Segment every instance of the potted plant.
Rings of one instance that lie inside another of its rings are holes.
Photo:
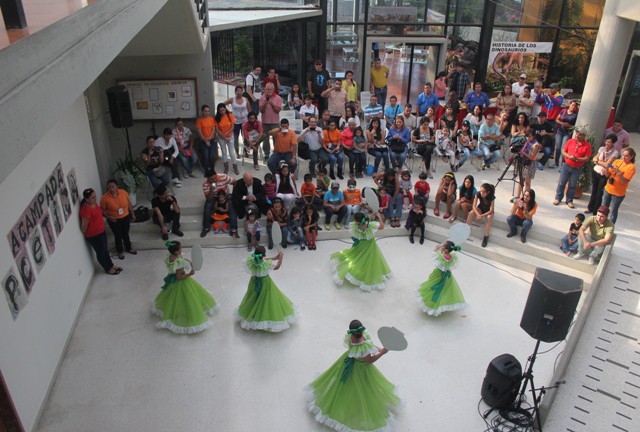
[[[141,187],[145,184],[145,172],[143,168],[143,165],[140,160],[134,160],[129,157],[117,161],[116,166],[115,177],[119,180],[120,186],[128,192],[131,203],[135,206],[137,201],[137,189]]]
[[[596,143],[596,138],[594,132],[589,132],[586,136],[586,141],[590,143],[592,150],[592,155],[584,165],[580,176],[576,184],[576,189],[575,198],[580,198],[586,189],[587,191],[592,183],[592,173],[594,166],[592,158],[597,152],[599,147]]]

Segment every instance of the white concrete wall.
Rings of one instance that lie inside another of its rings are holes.
[[[3,293],[0,305],[0,366],[12,398],[26,431],[31,431],[35,425],[39,411],[53,379],[84,297],[95,270],[92,254],[79,229],[79,201],[57,239],[55,250],[51,255],[47,254],[47,261],[36,279],[26,306],[14,322]],[[74,167],[80,192],[87,187],[100,188],[95,158],[83,96],[77,98],[55,124],[23,159],[0,185],[0,236],[4,245],[0,247],[0,272],[3,278],[11,266],[17,270],[6,236],[57,164],[61,161],[65,176]]]

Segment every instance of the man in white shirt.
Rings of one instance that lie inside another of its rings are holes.
[[[417,126],[417,120],[415,116],[411,113],[412,109],[412,105],[411,103],[407,103],[404,108],[402,114],[400,114],[404,121],[405,126],[409,128],[412,132]]]
[[[326,152],[323,151],[323,130],[317,125],[318,121],[317,117],[312,115],[308,119],[309,126],[304,129],[298,137],[297,140],[300,149],[300,143],[306,143],[309,150],[309,172],[313,177],[317,177],[315,169],[319,161],[321,165],[326,165],[329,161]]]
[[[525,82],[527,75],[525,74],[520,74],[518,82],[512,83],[512,92],[515,96],[519,98],[523,93],[524,89],[528,87],[528,86]]]
[[[535,101],[538,95],[542,94],[543,92],[543,85],[541,81],[537,81],[534,83],[534,87],[531,92],[531,96],[534,100]],[[542,108],[540,104],[538,103],[534,103],[531,115],[531,118],[536,117],[538,113],[540,113]]]
[[[177,187],[181,187],[181,183],[179,174],[178,165],[175,160],[179,154],[179,150],[176,141],[173,137],[172,130],[169,128],[164,128],[163,132],[163,136],[156,139],[155,146],[160,148],[163,150],[164,158],[163,164],[169,166],[172,171],[173,184]]]
[[[263,69],[260,66],[256,65],[250,73],[246,76],[245,83],[245,96],[249,100],[251,107],[251,111],[257,114],[259,113],[259,101],[262,95],[262,88],[260,76]]]

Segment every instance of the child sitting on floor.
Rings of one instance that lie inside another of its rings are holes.
[[[562,244],[560,248],[566,256],[570,256],[571,252],[576,252],[578,248],[578,233],[585,219],[585,215],[582,213],[578,213],[575,217],[574,222],[571,224],[567,235],[562,238]]]

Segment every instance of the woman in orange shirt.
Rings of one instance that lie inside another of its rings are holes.
[[[124,250],[134,255],[138,253],[132,247],[129,235],[130,224],[131,220],[135,221],[135,217],[131,203],[128,194],[124,189],[119,189],[116,179],[110,179],[107,184],[107,193],[103,195],[100,201],[100,207],[105,218],[106,218],[115,238],[115,244],[119,260],[124,258]]]
[[[330,178],[335,181],[334,168],[337,160],[338,168],[337,172],[338,178],[343,179],[343,167],[344,155],[342,151],[342,138],[341,133],[337,128],[337,122],[334,120],[330,120],[328,124],[328,129],[323,131],[324,138],[323,141],[323,147],[328,156],[330,167]]]
[[[221,103],[217,105],[216,117],[215,115],[217,140],[221,150],[224,167],[224,173],[227,174],[229,170],[228,158],[230,157],[233,167],[234,174],[238,175],[239,173],[234,145],[234,131],[235,119],[232,113],[228,112],[225,104]]]
[[[205,172],[214,169],[217,152],[217,142],[215,141],[216,125],[215,119],[210,114],[210,108],[207,104],[201,106],[201,116],[197,118],[196,127],[200,140],[202,141],[200,147],[203,154],[203,167]]]
[[[602,204],[610,208],[611,212],[609,218],[614,224],[617,219],[618,209],[625,197],[628,185],[635,174],[635,159],[636,153],[634,149],[627,147],[622,152],[622,159],[615,160],[608,166],[608,179],[603,196]]]

